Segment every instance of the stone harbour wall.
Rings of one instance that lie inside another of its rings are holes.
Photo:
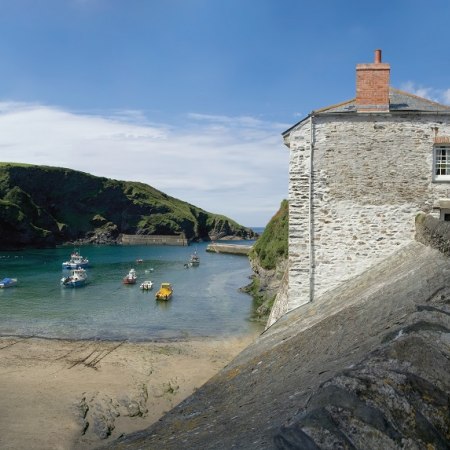
[[[438,136],[450,136],[450,118],[435,114],[356,114],[352,115],[318,115],[299,124],[290,134],[289,241],[289,279],[288,310],[304,304],[375,265],[414,238],[414,219],[418,212],[430,213],[439,198],[450,198],[450,183],[434,182],[432,177],[434,128],[438,126]],[[311,165],[311,135],[313,140]]]
[[[248,256],[251,250],[252,245],[228,244],[220,244],[215,243],[207,245],[206,251],[214,253],[226,253],[240,255]]]
[[[124,245],[170,245],[187,246],[189,243],[184,235],[173,236],[159,235],[132,235],[122,234],[120,242]]]

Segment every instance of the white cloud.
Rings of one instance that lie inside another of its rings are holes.
[[[443,93],[443,100],[445,104],[450,104],[450,88],[446,90]]]
[[[439,103],[446,104],[450,104],[450,88],[446,90],[423,86],[419,85],[412,81],[407,81],[401,85],[400,89],[413,94]]]
[[[189,114],[181,128],[171,124],[150,124],[148,119],[141,111],[119,111],[101,115],[75,114],[55,107],[4,101],[0,106],[0,152],[2,161],[20,162],[65,167],[111,178],[144,182],[168,194],[210,211],[226,215],[245,225],[261,226],[266,224],[277,210],[282,199],[287,197],[288,159],[288,150],[283,146],[280,134],[288,125],[270,123],[251,117],[232,117]]]

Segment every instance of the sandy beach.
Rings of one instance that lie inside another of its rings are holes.
[[[98,447],[124,434],[145,428],[194,391],[222,368],[255,339],[256,335],[223,339],[204,339],[170,342],[131,343],[125,342],[49,340],[36,338],[6,337],[0,338],[0,449],[88,449]]]

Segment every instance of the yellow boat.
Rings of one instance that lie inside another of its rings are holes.
[[[160,288],[156,294],[155,296],[157,300],[168,300],[172,297],[173,289],[170,283],[166,282],[165,282],[163,283],[162,283]]]

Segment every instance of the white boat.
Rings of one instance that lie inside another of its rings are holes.
[[[4,279],[0,281],[0,288],[6,288],[14,286],[17,284],[17,280],[18,279],[14,278],[5,277]]]
[[[200,262],[200,259],[196,252],[193,252],[195,253],[191,255],[190,263],[190,266],[199,266]]]
[[[123,284],[135,284],[137,279],[137,277],[135,269],[131,268],[129,272],[123,279]]]
[[[145,281],[140,285],[140,289],[145,290],[151,290],[153,286],[153,285],[152,281]]]
[[[66,269],[71,269],[84,268],[88,267],[90,261],[86,258],[82,257],[78,251],[76,251],[71,254],[70,260],[62,263],[63,268]]]
[[[63,277],[61,280],[61,285],[65,287],[78,287],[82,286],[86,283],[87,279],[87,274],[85,270],[81,268],[77,269],[73,269],[68,277]]]

